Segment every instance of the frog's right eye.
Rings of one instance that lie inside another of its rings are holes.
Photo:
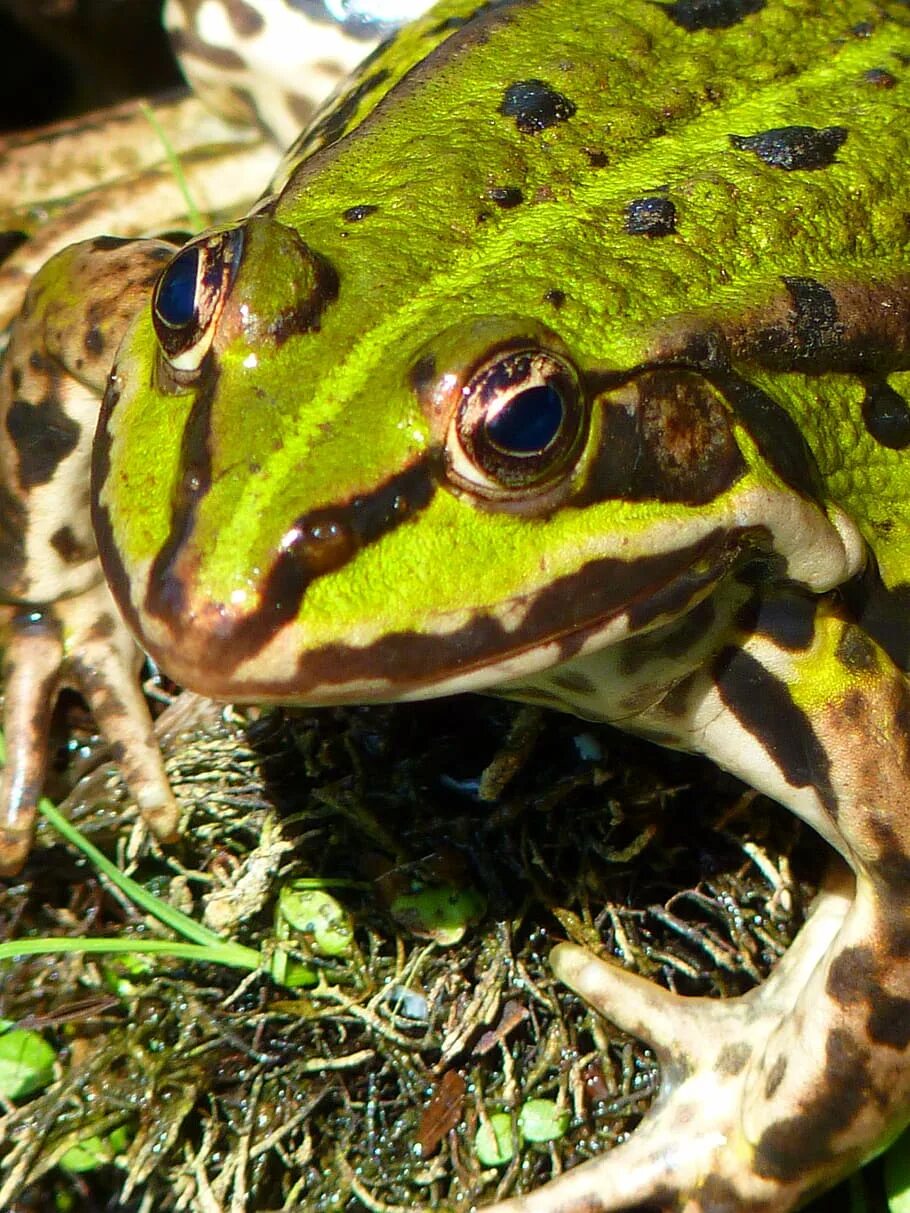
[[[206,236],[187,245],[173,257],[158,279],[152,298],[153,323],[163,353],[171,369],[184,375],[198,372],[211,346],[216,326],[242,250],[242,228],[233,228]]]

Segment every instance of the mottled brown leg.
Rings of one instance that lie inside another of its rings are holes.
[[[3,662],[5,692],[3,724],[6,741],[6,763],[0,782],[0,875],[16,873],[25,862],[31,843],[37,804],[44,782],[48,757],[48,729],[56,695],[63,650],[59,625],[37,614],[18,617],[13,621],[10,638]]]
[[[682,746],[705,752],[797,813],[833,844],[852,868],[825,889],[794,944],[765,983],[745,996],[728,1000],[683,999],[574,946],[557,947],[553,959],[557,974],[608,1018],[653,1045],[662,1066],[662,1085],[656,1103],[628,1142],[599,1159],[569,1172],[534,1195],[495,1206],[497,1213],[578,1213],[683,1210],[687,1213],[786,1212],[830,1185],[885,1145],[910,1120],[910,694],[906,678],[871,641],[824,600],[816,602],[812,635],[784,649],[772,639],[772,631],[734,634],[731,642],[640,721],[643,728],[677,737]]]

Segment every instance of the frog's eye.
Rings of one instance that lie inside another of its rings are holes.
[[[587,412],[583,391],[574,367],[562,356],[537,348],[503,353],[478,368],[463,387],[448,436],[446,452],[449,475],[459,484],[492,500],[515,500],[549,487],[573,466],[585,427]]]
[[[158,341],[170,367],[177,372],[190,373],[198,371],[212,343],[215,327],[242,250],[242,230],[235,228],[208,236],[187,245],[175,254],[158,279],[152,298],[152,317]]]

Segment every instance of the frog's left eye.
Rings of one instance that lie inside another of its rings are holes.
[[[177,372],[190,373],[198,371],[206,354],[211,346],[217,321],[242,251],[242,229],[234,228],[193,241],[175,254],[158,279],[152,298],[153,323],[162,350],[171,368]]]
[[[492,500],[517,500],[551,486],[573,466],[586,425],[587,407],[577,372],[568,360],[550,351],[535,348],[505,352],[476,369],[461,391],[461,398],[450,427],[446,449],[448,472],[457,483]]]

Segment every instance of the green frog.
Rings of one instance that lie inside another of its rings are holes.
[[[910,1119],[910,521],[905,483],[910,442],[910,217],[905,192],[910,133],[910,10],[896,0],[446,0],[372,56],[296,142],[250,214],[185,243],[96,239],[63,251],[36,276],[14,328],[2,374],[2,588],[11,613],[5,718],[10,756],[0,802],[0,859],[8,872],[24,862],[45,764],[48,704],[62,680],[82,688],[151,829],[166,841],[178,820],[134,673],[140,646],[180,683],[226,701],[325,704],[425,697],[476,688],[556,706],[713,759],[808,822],[843,858],[789,952],[761,988],[729,1001],[680,998],[571,944],[554,950],[555,972],[608,1018],[652,1044],[662,1068],[661,1092],[643,1124],[621,1147],[498,1209],[503,1213],[791,1210],[884,1147]]]

